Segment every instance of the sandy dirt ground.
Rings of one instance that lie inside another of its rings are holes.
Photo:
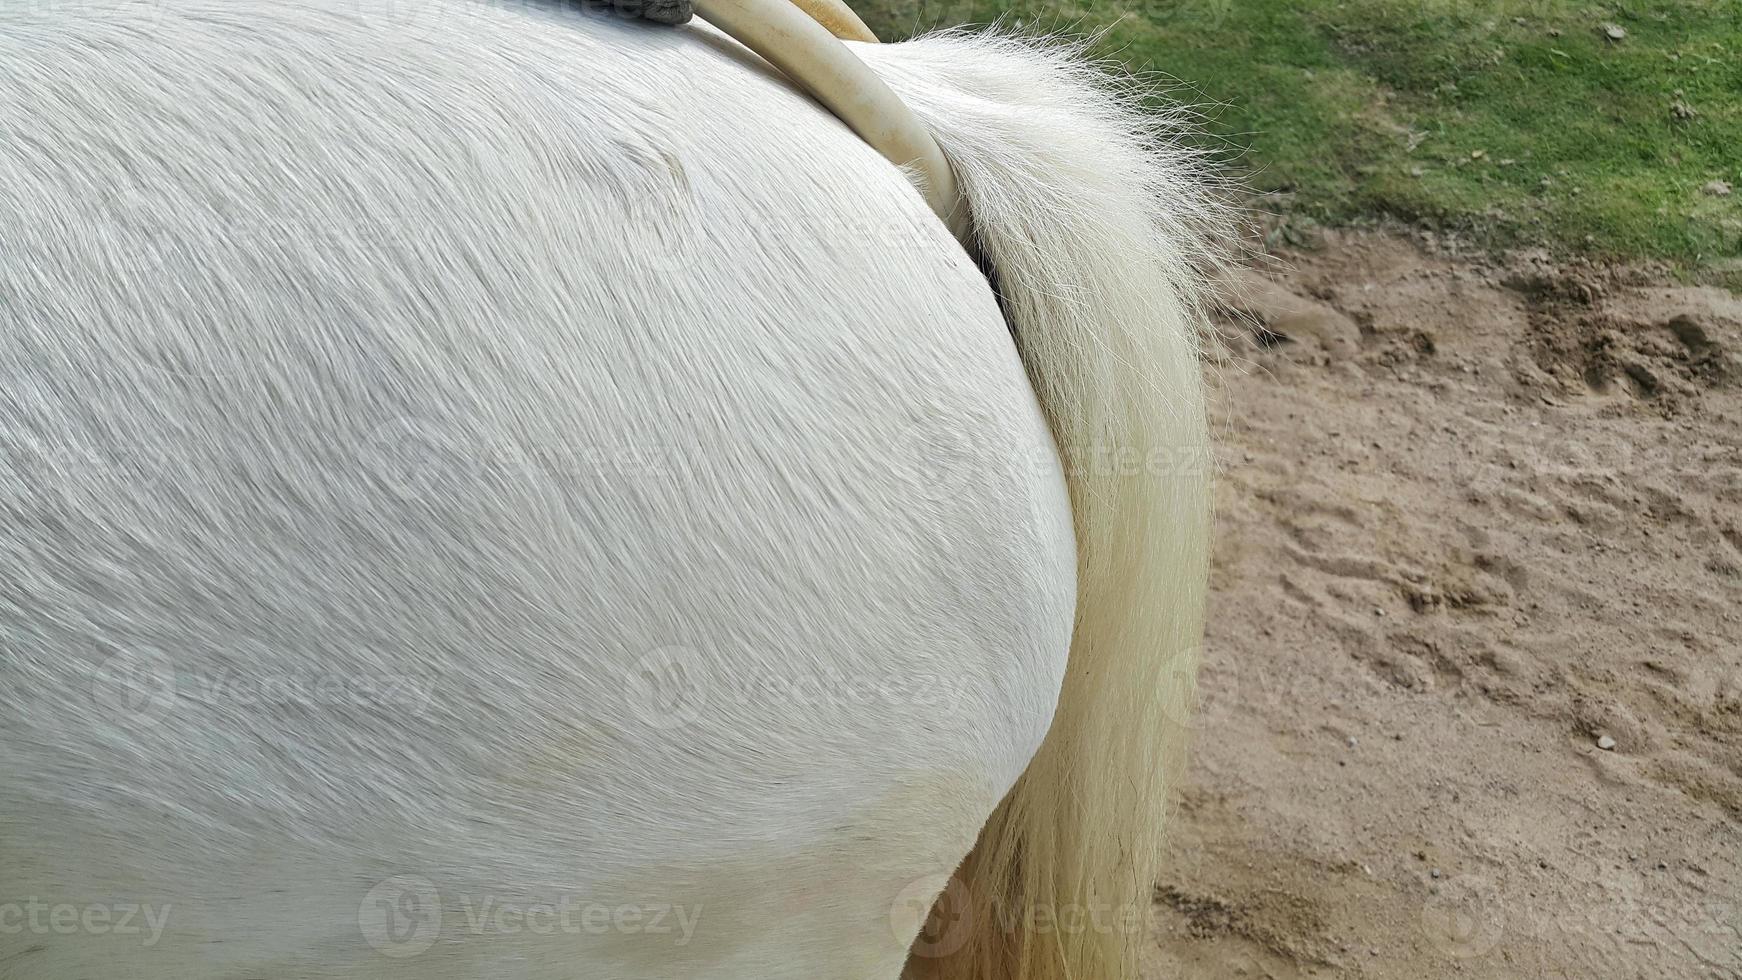
[[[1226,324],[1231,356],[1223,375],[1217,556],[1192,767],[1173,825],[1172,865],[1158,889],[1149,980],[1167,977],[1603,978],[1742,977],[1742,298],[1642,271],[1555,265],[1540,257],[1458,258],[1443,246],[1380,233],[1346,234],[1284,259],[1293,269],[1255,285]]]

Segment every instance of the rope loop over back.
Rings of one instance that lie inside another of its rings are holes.
[[[903,102],[842,42],[877,43],[877,37],[844,0],[608,0],[619,13],[663,24],[683,25],[699,12],[703,19],[765,59],[854,130],[867,143],[907,174],[935,213],[970,253],[974,251],[966,205],[959,195],[954,173],[929,131]]]
[[[878,44],[879,38],[844,0],[791,0],[794,4],[809,15],[838,39]],[[608,0],[610,7],[620,15],[675,26],[687,23],[695,16],[694,0]]]
[[[845,5],[839,0],[695,0],[698,16],[762,57],[841,120],[864,141],[905,173],[936,215],[971,254],[975,251],[966,201],[959,194],[954,172],[929,130],[905,103],[812,11],[816,6]]]

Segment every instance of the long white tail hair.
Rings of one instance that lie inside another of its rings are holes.
[[[988,823],[910,959],[909,975],[967,980],[1122,980],[1135,975],[1137,951],[1146,937],[1169,795],[1182,768],[1205,601],[1210,510],[1210,470],[1201,346],[1201,297],[1220,264],[1217,230],[1231,224],[1200,155],[1180,145],[1182,114],[1140,105],[1140,87],[1083,60],[1083,45],[951,32],[894,45],[855,48],[927,123],[954,167],[973,216],[977,240],[1065,464],[1079,546],[1079,602],[1067,673],[1048,738]]]

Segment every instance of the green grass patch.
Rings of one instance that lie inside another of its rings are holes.
[[[1554,0],[1234,0],[947,0],[863,0],[855,5],[887,39],[938,27],[1006,20],[1032,29],[1106,33],[1098,51],[1136,70],[1177,78],[1187,87],[1174,95],[1205,107],[1209,137],[1227,147],[1255,190],[1286,193],[1289,211],[1333,225],[1381,215],[1474,233],[1491,245],[1535,244],[1618,257],[1667,259],[1689,269],[1724,269],[1742,255],[1742,0],[1640,0],[1620,8]],[[1727,198],[1703,191],[1715,179],[1734,185]]]

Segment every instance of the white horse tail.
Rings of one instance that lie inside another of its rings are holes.
[[[1046,742],[985,827],[911,954],[909,975],[966,980],[1123,980],[1136,975],[1136,955],[1147,934],[1168,796],[1180,772],[1205,604],[1210,501],[1205,393],[1200,362],[1200,294],[1217,262],[1214,231],[1228,216],[1203,182],[1201,158],[1177,144],[1178,118],[1139,112],[1136,93],[1081,59],[1081,47],[952,32],[901,44],[855,48],[926,123],[953,165],[1018,346],[1065,463],[1079,546],[1078,613],[1066,677]]]

